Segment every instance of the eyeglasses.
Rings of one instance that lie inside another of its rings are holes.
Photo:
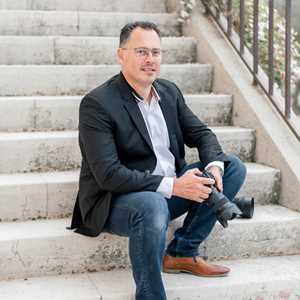
[[[162,52],[163,51],[159,48],[152,48],[152,49],[144,47],[140,47],[131,49],[125,48],[121,48],[124,50],[132,50],[134,51],[136,56],[142,58],[148,57],[150,55],[150,51],[153,57],[158,58],[161,56]]]

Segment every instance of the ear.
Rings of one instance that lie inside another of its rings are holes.
[[[118,48],[117,51],[116,55],[117,57],[118,62],[122,65],[124,61],[124,50],[123,52],[121,48]]]

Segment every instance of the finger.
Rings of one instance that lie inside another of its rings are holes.
[[[193,187],[196,193],[200,193],[198,192],[202,193],[209,194],[212,192],[211,185],[206,185],[202,183],[197,183],[193,185]]]
[[[223,192],[223,187],[222,178],[218,177],[217,179],[216,177],[216,185],[217,189],[221,192]]]
[[[202,175],[202,172],[197,168],[195,168],[191,170],[194,175]]]
[[[219,183],[219,187],[218,188],[220,192],[223,192],[223,184],[221,183]]]
[[[198,198],[207,199],[209,198],[210,194],[210,193],[205,192],[201,190],[198,194]]]
[[[201,198],[194,198],[196,199],[191,199],[194,201],[200,203],[204,202],[205,200]]]
[[[199,177],[199,181],[203,184],[207,185],[211,185],[215,184],[215,180],[211,178],[201,177]]]
[[[207,186],[201,185],[198,186],[200,192],[204,194],[205,194],[209,195],[212,191],[212,189]]]

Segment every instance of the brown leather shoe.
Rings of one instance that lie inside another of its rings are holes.
[[[227,276],[230,271],[230,269],[224,266],[211,264],[206,261],[200,257],[173,257],[165,254],[163,261],[163,272],[168,273],[179,273],[181,272],[186,273],[190,273],[197,276],[212,277],[218,277]]]

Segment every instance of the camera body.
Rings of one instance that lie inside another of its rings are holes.
[[[214,185],[210,185],[209,187],[213,190],[209,196],[208,200],[204,202],[207,205],[212,208],[212,209],[215,214],[217,219],[224,228],[228,227],[228,220],[231,220],[240,215],[242,215],[242,212],[237,205],[229,200],[223,193],[219,192],[215,186]],[[208,171],[204,170],[202,174],[198,176],[203,177],[214,179],[215,180],[214,176]]]

